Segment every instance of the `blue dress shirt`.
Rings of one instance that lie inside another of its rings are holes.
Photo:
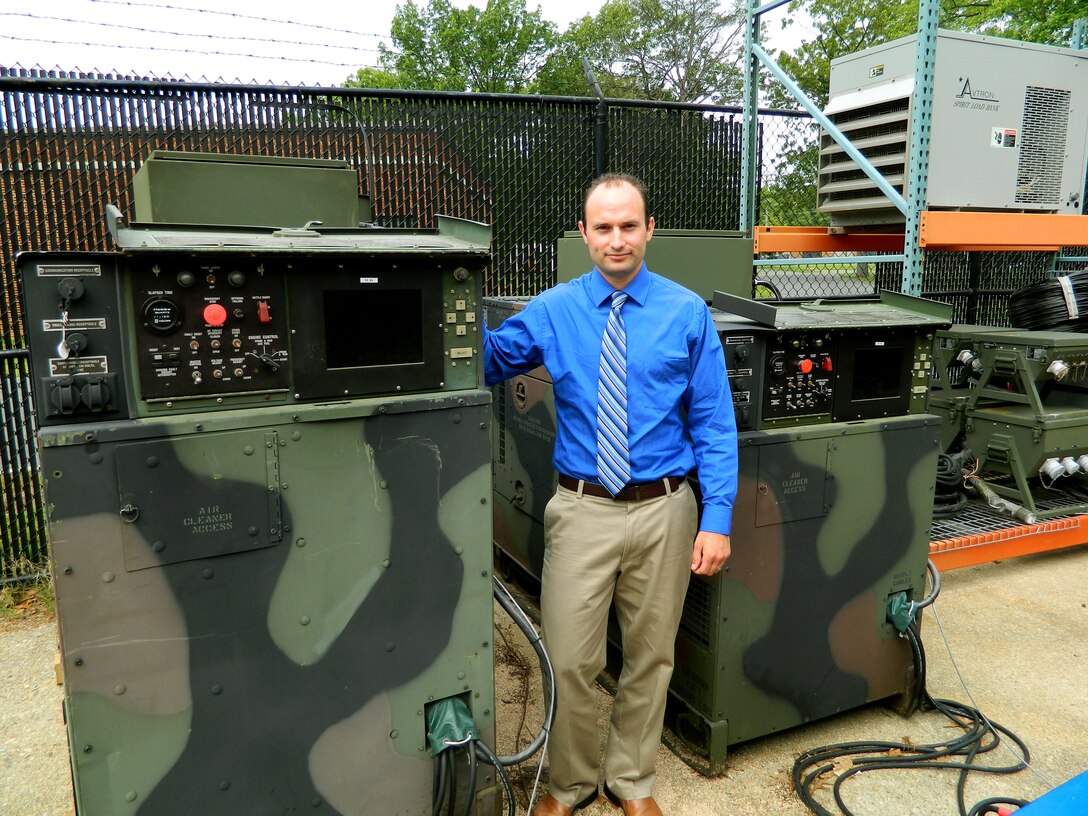
[[[624,289],[628,296],[622,312],[627,334],[628,429],[633,483],[639,483],[688,474],[696,465],[703,497],[702,531],[729,534],[737,480],[736,428],[723,351],[707,306],[695,293],[643,267]],[[597,385],[600,348],[614,288],[595,270],[541,293],[495,330],[485,331],[483,350],[486,383],[491,385],[544,364],[552,377],[558,425],[553,458],[556,471],[576,478],[599,484],[596,462]]]

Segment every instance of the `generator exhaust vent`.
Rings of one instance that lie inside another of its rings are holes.
[[[1020,144],[1015,201],[1019,203],[1057,206],[1060,198],[1062,174],[1065,157],[1071,99],[1071,92],[1066,90],[1033,86],[1025,88],[1025,99],[1023,115],[1023,138]]]

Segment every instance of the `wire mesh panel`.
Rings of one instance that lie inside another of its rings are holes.
[[[1048,252],[1011,251],[965,252],[940,251],[926,253],[923,272],[922,295],[953,305],[953,323],[1003,327],[1009,326],[1008,303],[1009,294],[1045,279],[1049,276],[1053,254]]]
[[[33,573],[45,560],[44,510],[38,476],[37,454],[34,443],[35,427],[30,385],[28,360],[24,355],[7,353],[0,360],[0,447],[0,568],[0,578]]]

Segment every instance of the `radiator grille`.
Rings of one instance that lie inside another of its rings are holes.
[[[1071,91],[1035,86],[1026,86],[1023,119],[1023,132],[1019,152],[1015,201],[1019,203],[1048,205],[1057,208],[1059,203],[1071,99]]]
[[[697,642],[709,648],[711,641],[711,624],[712,614],[709,583],[694,577],[689,583],[680,624],[680,630]]]

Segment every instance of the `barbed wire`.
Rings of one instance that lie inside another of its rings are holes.
[[[238,19],[284,24],[358,36],[375,37],[381,39],[388,39],[388,35],[350,30],[317,24],[252,15],[197,7],[179,6],[166,3],[136,2],[132,0],[87,0],[89,2],[107,5],[117,5],[138,8],[154,8],[175,11],[187,11],[202,14],[226,16]]]
[[[381,53],[380,49],[317,42],[206,33],[190,33],[164,29],[146,28],[138,26],[36,14],[12,12],[0,12],[0,17],[20,17],[35,21],[48,21],[72,23],[96,27],[120,29],[149,34],[163,34],[169,36],[199,38],[214,40],[231,40],[235,41],[325,48],[351,51],[356,52]],[[21,39],[1,34],[0,38]]]

